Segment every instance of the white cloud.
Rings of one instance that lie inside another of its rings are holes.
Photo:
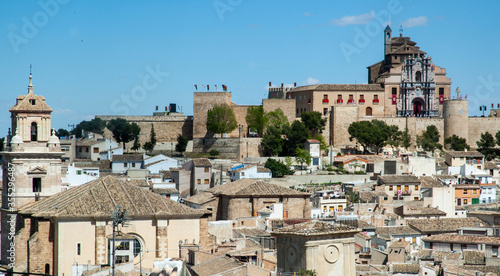
[[[312,77],[308,77],[305,82],[306,85],[311,85],[320,84],[321,82],[321,81]]]
[[[410,18],[403,22],[402,25],[405,28],[410,28],[420,26],[426,26],[428,22],[428,18],[425,16],[420,16],[418,17]]]
[[[373,20],[375,17],[375,10],[374,12],[373,10],[368,13],[363,14],[359,15],[345,16],[339,19],[335,19],[330,22],[330,24],[340,26],[355,25],[362,24],[366,24]]]
[[[75,113],[74,111],[70,109],[56,108],[55,108],[53,112],[55,113],[53,114],[66,115],[71,115]]]

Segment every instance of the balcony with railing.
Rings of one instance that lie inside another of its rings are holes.
[[[365,99],[359,99],[358,103],[361,105],[364,105],[365,103]]]
[[[329,99],[323,99],[322,102],[324,104],[329,104]]]
[[[379,103],[379,99],[373,99],[373,105],[378,105]]]
[[[355,104],[355,100],[353,99],[348,99],[347,104]]]
[[[343,99],[337,99],[336,103],[339,104],[343,104]]]

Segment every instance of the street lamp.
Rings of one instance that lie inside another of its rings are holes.
[[[126,210],[120,211],[121,210],[121,206],[115,206],[115,210],[112,215],[111,217],[113,220],[113,238],[112,245],[113,249],[112,254],[113,255],[112,262],[112,275],[114,276],[115,274],[115,265],[116,258],[115,237],[116,229],[121,223],[122,227],[127,225],[125,224],[131,219],[126,216]]]

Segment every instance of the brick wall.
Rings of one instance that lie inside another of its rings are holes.
[[[48,263],[50,269],[49,273],[54,273],[53,260],[53,233],[52,228],[53,226],[50,221],[46,220],[37,220],[31,223],[37,223],[38,231],[31,236],[28,242],[29,250],[29,272],[38,273],[45,273],[45,268]]]

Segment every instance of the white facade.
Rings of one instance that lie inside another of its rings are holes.
[[[72,187],[81,185],[89,182],[98,178],[99,178],[99,168],[97,167],[88,167],[82,168],[74,166],[74,164],[72,164],[68,166],[68,167],[65,179],[63,177],[62,181],[63,183],[67,183],[68,187]]]
[[[255,179],[268,178],[272,178],[272,173],[269,171],[260,171],[259,173],[259,168],[256,166],[248,166],[243,168],[242,168],[232,171],[231,172],[231,181],[235,181],[240,179],[249,178]]]
[[[423,157],[413,156],[409,156],[408,159],[408,169],[411,174],[417,176],[417,177],[424,176],[431,176],[436,174],[436,162],[435,158]]]
[[[177,160],[160,154],[160,155],[155,156],[148,158],[144,160],[144,164],[145,168],[149,170],[150,174],[160,174],[160,171],[167,171],[171,168],[175,168],[179,165]]]

